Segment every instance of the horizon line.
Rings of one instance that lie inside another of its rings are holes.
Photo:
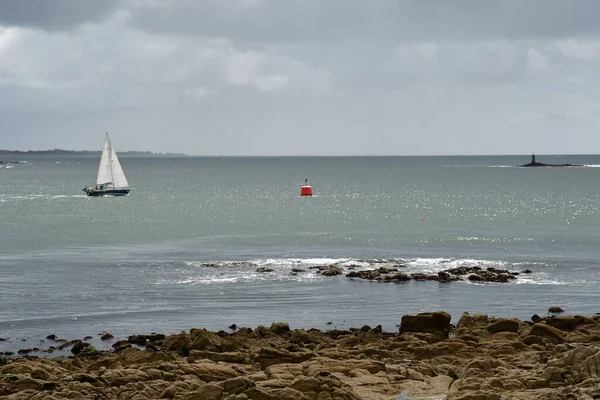
[[[499,153],[465,153],[411,154],[261,154],[257,155],[247,154],[190,154],[170,151],[166,152],[156,152],[149,150],[121,150],[116,153],[149,153],[153,155],[171,155],[191,157],[476,157],[484,156],[489,157],[512,156],[531,156],[531,154],[538,156],[585,156],[600,155],[600,153]],[[18,154],[23,153],[51,153],[55,152],[82,153],[101,153],[101,150],[80,150],[64,149],[54,148],[56,149],[32,150],[0,149],[0,154],[8,155],[12,153]]]

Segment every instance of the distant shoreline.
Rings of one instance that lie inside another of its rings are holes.
[[[61,149],[45,150],[28,150],[24,151],[16,150],[8,150],[0,149],[0,156],[43,155],[77,156],[100,156],[101,151],[82,150],[65,150]],[[149,156],[158,157],[188,157],[190,156],[182,153],[156,153],[148,151],[118,151],[119,156],[138,156],[145,157]]]

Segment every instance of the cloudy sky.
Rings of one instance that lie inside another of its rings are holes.
[[[198,155],[334,155],[493,154],[600,153],[600,1],[590,0],[223,0],[0,0],[0,149],[101,149],[104,131],[109,131],[117,149],[180,152]]]

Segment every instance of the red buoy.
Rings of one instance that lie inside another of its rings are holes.
[[[305,179],[305,183],[301,188],[300,195],[303,196],[312,196],[313,194],[312,188],[308,183],[307,179]]]

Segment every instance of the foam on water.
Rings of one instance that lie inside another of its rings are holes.
[[[189,272],[192,276],[176,281],[181,284],[215,284],[246,281],[265,281],[331,279],[340,279],[321,276],[317,267],[328,266],[335,266],[342,267],[346,273],[352,270],[356,271],[374,269],[382,267],[396,267],[399,271],[411,274],[416,273],[435,274],[441,271],[464,267],[471,267],[503,269],[520,273],[517,280],[506,285],[514,283],[521,284],[534,284],[559,285],[580,282],[566,277],[556,280],[556,267],[545,263],[525,262],[511,262],[503,260],[470,259],[450,258],[404,258],[372,259],[368,260],[351,258],[271,258],[267,259],[254,259],[243,261],[186,261],[182,264],[194,268]],[[268,268],[268,272],[256,272],[260,268]],[[534,270],[531,274],[521,272],[527,269]],[[293,273],[294,268],[301,271],[297,273]]]

